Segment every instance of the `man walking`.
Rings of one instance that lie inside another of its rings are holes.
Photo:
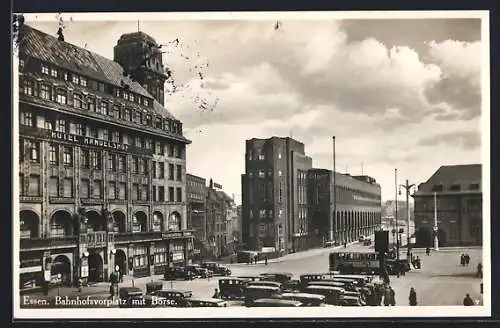
[[[463,305],[466,306],[474,306],[474,302],[470,296],[471,295],[467,293],[463,301]]]
[[[409,297],[409,305],[412,306],[416,306],[417,304],[417,297],[415,289],[412,287],[411,286]]]

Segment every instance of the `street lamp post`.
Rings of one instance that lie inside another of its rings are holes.
[[[407,216],[407,255],[409,258],[410,254],[410,229],[411,219],[410,221],[411,215],[409,203],[409,197],[411,188],[415,186],[415,184],[410,185],[408,179],[406,179],[406,181],[405,185],[400,185],[400,187],[404,188],[406,192],[406,196]]]
[[[434,194],[434,225],[433,229],[434,233],[434,250],[438,251],[439,250],[439,246],[438,231],[439,231],[437,217],[437,195],[435,191]]]
[[[395,168],[395,193],[395,228],[396,236],[395,234],[396,240],[396,256],[399,261],[399,240],[398,217],[398,190],[397,185],[398,187],[397,178],[397,168]]]
[[[332,136],[333,146],[333,173],[332,171],[333,177],[333,218],[331,218],[330,223],[330,241],[334,241],[334,224],[337,231],[338,229],[336,225],[337,223],[336,221],[337,217],[336,210],[336,176],[335,172],[336,168],[336,140],[335,136]]]
[[[57,286],[58,296],[60,296],[60,289],[62,274],[60,273],[58,274],[57,275]]]

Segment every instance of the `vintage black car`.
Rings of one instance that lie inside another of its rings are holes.
[[[266,280],[273,281],[281,283],[284,283],[289,281],[293,278],[293,274],[292,273],[278,272],[276,273],[263,273],[260,275],[262,278],[262,280]]]
[[[164,279],[167,280],[177,280],[175,279],[191,280],[195,278],[195,277],[192,272],[184,267],[167,267],[165,272],[164,275]]]
[[[216,262],[201,262],[199,267],[205,268],[211,271],[212,271],[213,275],[230,276],[232,271],[228,268],[219,264]]]
[[[258,299],[250,303],[246,304],[246,306],[253,307],[299,307],[303,305],[300,301],[290,300],[271,298],[261,298],[263,299]]]
[[[244,297],[245,305],[252,304],[255,300],[263,298],[277,298],[275,297],[281,294],[281,289],[277,287],[267,286],[247,286],[244,290]]]
[[[305,290],[306,293],[317,294],[325,296],[325,301],[327,304],[336,305],[341,305],[341,302],[345,291],[343,288],[337,287],[329,286],[309,285]]]
[[[206,268],[204,268],[197,264],[192,265],[186,266],[186,270],[190,271],[195,278],[208,278],[212,276],[212,271]]]
[[[227,301],[222,299],[216,298],[202,298],[198,299],[190,299],[189,302],[192,308],[193,307],[227,307],[228,305]]]
[[[220,298],[225,299],[236,299],[244,297],[244,290],[246,286],[249,281],[249,279],[228,277],[229,278],[222,278],[218,280]]]
[[[302,303],[302,306],[321,306],[325,304],[326,297],[323,295],[316,294],[302,293],[282,293],[279,298],[281,299],[298,301]]]
[[[247,283],[247,287],[250,286],[260,286],[273,287],[280,288],[278,289],[282,290],[282,284],[278,282],[272,281],[267,281],[263,280],[265,281],[257,281],[249,282]]]
[[[136,307],[138,303],[140,305],[142,302],[143,293],[142,290],[136,287],[121,287],[119,290],[119,297],[121,301],[119,305],[119,307]]]

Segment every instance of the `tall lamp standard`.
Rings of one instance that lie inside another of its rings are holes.
[[[439,246],[438,231],[439,231],[437,217],[437,195],[435,191],[434,194],[434,225],[433,229],[434,233],[434,250],[438,251],[439,250]]]
[[[398,219],[398,190],[397,185],[398,187],[397,178],[397,168],[395,168],[395,228],[396,248],[396,256],[399,261],[399,238]]]
[[[410,253],[410,226],[411,222],[410,221],[411,215],[409,203],[409,199],[410,191],[412,187],[415,187],[415,183],[410,185],[408,179],[406,179],[406,181],[405,185],[400,185],[400,187],[404,188],[406,192],[406,196],[407,216],[407,255],[409,259]]]
[[[336,137],[332,135],[333,149],[333,173],[332,171],[333,177],[333,216],[330,220],[330,241],[334,241],[334,226],[335,224],[335,229],[338,229],[336,225],[337,214],[336,209],[336,176],[335,172],[336,168]]]

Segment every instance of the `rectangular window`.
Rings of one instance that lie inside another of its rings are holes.
[[[177,188],[176,191],[177,198],[176,196],[177,202],[182,202],[182,188]]]
[[[108,141],[109,141],[109,133],[107,129],[104,129],[102,130],[103,134],[102,133],[103,137],[102,139]]]
[[[57,120],[57,131],[66,133],[67,131],[67,124],[65,120],[64,119],[61,119]]]
[[[88,150],[84,149],[82,149],[81,152],[81,167],[84,168],[89,168],[90,166],[90,153]]]
[[[182,181],[182,167],[181,165],[177,165],[176,168],[176,173],[177,181]]]
[[[149,172],[148,167],[148,160],[146,159],[142,159],[141,161],[141,165],[140,170],[141,168],[141,174],[144,175],[148,175]]]
[[[132,121],[132,118],[131,109],[127,109],[129,108],[125,109],[125,119],[129,121]]]
[[[83,198],[90,198],[90,187],[89,180],[87,179],[82,179],[80,185],[80,197]]]
[[[173,164],[169,164],[169,180],[174,180],[174,166]]]
[[[19,188],[20,196],[26,195],[25,194],[25,187],[24,174],[19,174]]]
[[[139,161],[138,157],[134,156],[133,155],[132,160],[133,169],[132,173],[137,174],[139,173]]]
[[[142,146],[142,139],[140,137],[136,137],[135,140],[135,146],[141,148]]]
[[[165,175],[165,166],[164,162],[159,162],[159,177],[160,179],[164,179]]]
[[[152,190],[153,201],[157,201],[157,189],[155,185],[154,187],[153,185]]]
[[[114,172],[116,168],[115,164],[116,160],[116,155],[112,154],[108,154],[108,170],[112,171]]]
[[[134,200],[138,200],[139,198],[139,185],[136,183],[135,182],[132,186],[132,199]]]
[[[48,76],[49,72],[49,67],[44,65],[42,65],[41,68],[41,70],[43,74],[47,74]]]
[[[59,164],[58,163],[58,146],[56,145],[49,145],[49,160],[50,164],[55,165]]]
[[[34,92],[34,85],[33,81],[28,80],[24,80],[23,85],[23,92],[24,94],[29,96],[33,96]]]
[[[149,198],[148,185],[142,185],[141,196],[141,200],[148,200]]]
[[[33,175],[33,174],[29,176],[29,187],[28,191],[30,196],[39,196],[40,194],[40,176],[38,175]]]
[[[94,112],[96,108],[96,99],[92,97],[88,97],[87,100],[88,107],[87,105],[88,110]]]
[[[94,180],[93,185],[93,190],[92,194],[93,198],[100,199],[102,196],[102,187],[101,180]]]
[[[23,125],[28,126],[33,126],[33,120],[32,113],[30,112],[22,112],[21,115],[21,121]]]
[[[73,74],[72,75],[72,82],[76,84],[79,84],[79,77],[77,75]]]
[[[62,91],[58,91],[56,95],[56,101],[61,104],[67,104],[67,93]]]
[[[44,128],[48,130],[54,130],[55,126],[55,125],[54,121],[49,119],[45,119],[44,124]]]
[[[124,200],[126,199],[126,183],[122,182],[120,182],[119,185],[119,191],[118,189],[119,195],[119,199]]]
[[[152,140],[147,138],[146,140],[145,138],[145,148],[151,150],[153,146],[152,145]]]
[[[92,151],[91,155],[92,159],[92,168],[94,169],[101,170],[102,166],[101,159],[101,155],[100,151]]]
[[[159,186],[158,189],[158,195],[159,197],[158,196],[159,201],[165,201],[165,187],[163,186]]]
[[[108,187],[108,195],[109,199],[116,199],[116,182],[112,181],[110,181]]]
[[[63,160],[64,165],[67,166],[72,166],[73,162],[73,148],[69,147],[64,147]]]
[[[112,134],[112,141],[118,143],[122,142],[121,141],[121,136],[119,131],[114,131]]]
[[[124,155],[119,155],[118,158],[118,168],[119,172],[125,173],[126,171],[126,156]]]
[[[175,193],[174,187],[169,187],[169,200],[170,202],[174,202],[175,200],[175,196],[174,191]]]
[[[47,100],[51,100],[51,96],[52,92],[51,91],[51,87],[47,85],[43,84],[41,85],[40,86],[39,94],[40,98]]]
[[[96,139],[98,139],[99,135],[98,133],[98,129],[93,127],[89,127],[90,137]]]
[[[80,85],[85,86],[86,88],[87,84],[87,80],[85,78],[81,77],[80,78]]]
[[[74,103],[74,107],[79,109],[83,108],[82,104],[83,104],[82,100],[82,96],[79,94],[75,94],[73,95]]]
[[[58,177],[55,177],[53,176],[49,178],[48,188],[49,190],[49,196],[52,197],[58,197],[59,195],[59,184]]]
[[[53,77],[57,77],[57,75],[58,77],[57,70],[53,69],[49,70],[51,71],[51,74],[49,74]]]
[[[68,198],[72,198],[73,196],[73,179],[71,178],[64,178],[63,181],[63,197]]]
[[[28,141],[27,144],[27,149],[29,150],[30,154],[30,161],[38,163],[39,161],[39,150],[40,144],[37,142],[32,141]]]
[[[109,116],[109,103],[104,101],[101,101],[101,113],[102,115],[106,115]]]

